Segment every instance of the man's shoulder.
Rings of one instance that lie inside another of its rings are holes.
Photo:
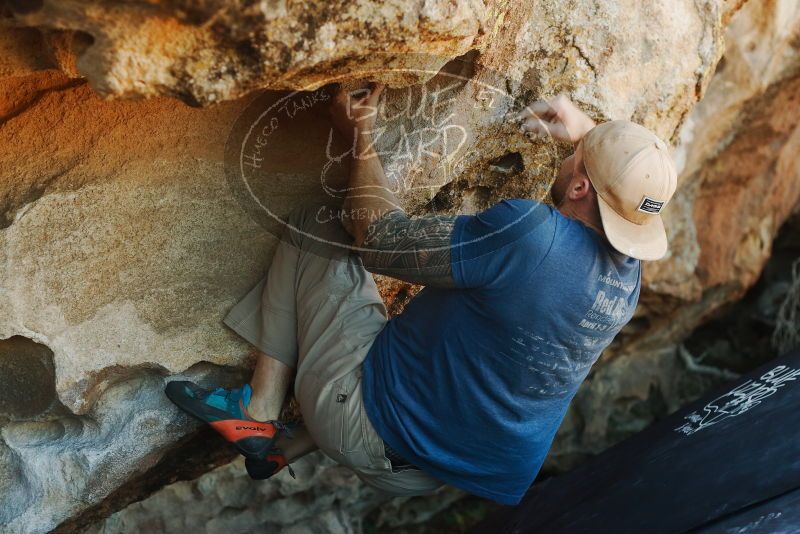
[[[578,220],[572,219],[561,214],[556,210],[552,221],[554,230],[552,251],[556,254],[558,260],[568,262],[575,267],[582,265],[588,271],[600,269],[605,272],[612,271],[619,277],[624,278],[627,286],[631,281],[639,282],[641,271],[641,261],[616,251],[604,237]],[[579,268],[570,272],[584,272]]]
[[[513,210],[520,210],[524,211],[537,210],[551,212],[555,210],[552,206],[534,199],[524,198],[512,198],[508,199],[504,199],[496,203],[493,207],[505,206]]]
[[[490,237],[494,240],[506,243],[517,240],[539,227],[544,225],[543,230],[547,227],[548,222],[553,223],[554,209],[546,204],[531,199],[513,198],[499,201],[490,207],[473,215],[463,215],[457,218],[456,225],[457,230],[466,230],[467,235],[477,234],[485,238]]]
[[[530,231],[541,225],[550,226],[554,226],[559,213],[556,209],[545,203],[533,199],[517,198],[501,200],[486,212],[493,211],[492,217],[503,220],[507,224],[521,224],[523,229]]]

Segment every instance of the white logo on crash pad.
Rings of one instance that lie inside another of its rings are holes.
[[[749,380],[708,403],[700,413],[696,411],[684,417],[687,422],[673,430],[687,435],[691,435],[705,428],[713,425],[731,417],[739,416],[760,404],[762,400],[775,394],[779,389],[800,376],[800,369],[795,369],[785,366],[778,366],[763,375],[757,380]]]

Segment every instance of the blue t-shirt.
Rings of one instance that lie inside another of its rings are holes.
[[[551,207],[534,201],[516,199],[501,202],[478,215],[457,217],[451,240],[451,260],[456,289],[425,288],[378,334],[363,364],[363,393],[366,413],[379,435],[403,458],[438,479],[476,495],[507,504],[517,504],[536,477],[571,400],[596,359],[632,315],[640,292],[640,262],[615,251],[602,237],[578,221],[565,217]]]

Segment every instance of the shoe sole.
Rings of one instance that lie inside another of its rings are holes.
[[[186,388],[197,385],[188,381],[174,381],[168,383],[165,389],[166,396],[179,408],[191,416],[210,426],[247,458],[257,460],[264,458],[270,452],[279,433],[273,425],[260,423],[253,421],[230,418],[228,413],[210,406],[204,402],[186,393]]]

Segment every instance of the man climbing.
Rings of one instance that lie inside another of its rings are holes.
[[[170,382],[166,393],[177,405],[215,428],[247,457],[247,470],[255,478],[266,478],[315,448],[350,468],[366,483],[394,495],[426,495],[446,483],[504,504],[517,504],[538,472],[570,402],[597,357],[632,316],[640,293],[640,260],[655,260],[666,254],[667,241],[660,213],[676,189],[676,173],[665,144],[646,128],[624,120],[597,125],[563,96],[530,105],[518,118],[524,131],[575,143],[575,152],[563,162],[550,192],[555,208],[532,200],[505,200],[477,215],[408,217],[398,204],[371,143],[382,86],[374,86],[358,99],[340,90],[330,111],[335,125],[354,147],[348,193],[338,219],[317,216],[327,207],[297,209],[291,213],[267,275],[227,316],[224,322],[261,351],[251,382],[237,390],[206,390],[189,382]],[[425,286],[400,314],[390,320],[369,271]],[[305,424],[289,430],[278,419],[291,381]]]

